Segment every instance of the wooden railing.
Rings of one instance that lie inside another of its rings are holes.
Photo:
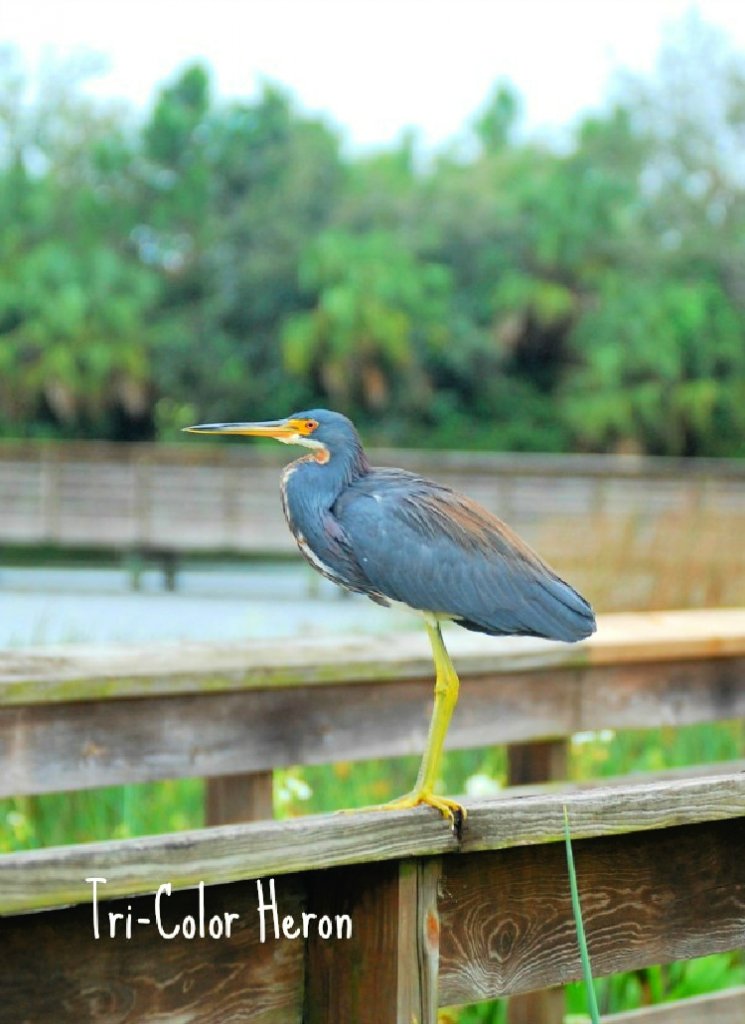
[[[307,818],[275,824],[236,825],[182,834],[10,855],[0,859],[0,906],[16,915],[2,921],[4,992],[0,1020],[257,1022],[435,1023],[436,1007],[520,993],[565,982],[580,974],[561,836],[564,805],[570,818],[590,952],[596,976],[742,946],[745,884],[745,775],[736,773],[685,781],[627,784],[584,792],[468,802],[469,824],[460,841],[428,810]],[[99,894],[116,901],[99,906],[99,939],[95,938],[89,878],[101,878]],[[258,912],[259,900],[276,904],[278,918]],[[307,940],[302,937],[303,913],[309,915]],[[192,889],[206,881],[203,898]],[[227,939],[227,914],[234,928]],[[206,937],[198,938],[201,917]]]
[[[717,460],[675,460],[612,456],[485,455],[438,452],[381,451],[370,453],[377,464],[405,466],[464,491],[506,520],[603,610],[745,605],[745,546],[739,542],[745,531],[745,463]],[[190,445],[137,445],[0,443],[0,545],[48,545],[133,552],[170,560],[194,552],[287,554],[296,551],[281,514],[278,493],[280,465],[289,458],[286,449],[259,450],[249,444],[209,445],[196,440]]]
[[[604,1024],[703,1024],[741,1024],[745,1018],[745,987],[737,986],[725,991],[708,995],[673,1001],[654,1007],[623,1013],[608,1015],[603,1018]]]
[[[87,787],[195,776],[211,779],[243,773],[265,773],[281,766],[396,756],[421,752],[426,737],[432,692],[431,654],[423,631],[413,634],[276,643],[100,648],[61,647],[3,652],[0,668],[0,796],[81,789]],[[447,640],[461,677],[461,697],[447,738],[451,749],[462,749],[493,744],[562,743],[574,733],[591,730],[639,728],[741,718],[745,713],[745,610],[604,616],[598,634],[580,646],[525,639],[497,639],[453,628]]]
[[[4,990],[0,1020],[339,1022],[434,1022],[437,1006],[511,995],[511,1021],[561,1021],[561,984],[580,973],[561,838],[563,805],[568,807],[592,963],[596,975],[741,947],[745,938],[745,775],[739,762],[598,785],[513,788],[492,801],[466,801],[469,816],[459,837],[430,810],[312,817],[281,822],[236,823],[270,812],[273,767],[419,752],[424,741],[431,694],[431,666],[425,638],[398,636],[383,640],[247,646],[5,652],[0,663],[0,781],[3,793],[27,794],[194,775],[207,777],[208,828],[192,832],[11,854],[0,858],[0,903]],[[509,743],[513,781],[564,777],[566,740],[577,731],[738,719],[745,709],[745,611],[604,617],[598,635],[579,647],[453,633],[450,645],[462,679],[461,698],[448,741],[450,748]],[[272,877],[281,916],[309,914],[352,917],[353,938],[261,938],[257,878],[267,901]],[[199,907],[198,882],[205,882],[206,928],[214,915],[239,914],[233,938],[162,938],[154,925],[154,893],[167,882],[175,891],[161,899],[166,932]],[[110,913],[122,913],[117,938],[93,937],[90,877],[102,877],[99,926],[108,933]],[[717,1020],[742,1019],[745,995],[719,996]]]

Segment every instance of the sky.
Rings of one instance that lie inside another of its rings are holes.
[[[104,55],[109,69],[88,86],[99,95],[126,99],[138,107],[147,107],[157,87],[188,61],[202,57],[212,67],[217,90],[220,95],[251,97],[266,78],[288,87],[303,110],[321,113],[341,130],[352,149],[368,149],[389,145],[407,128],[415,127],[424,148],[437,148],[457,139],[501,77],[511,80],[523,97],[526,126],[533,133],[552,134],[583,111],[600,105],[615,67],[623,66],[640,71],[650,70],[665,27],[695,6],[705,21],[720,25],[740,48],[745,49],[745,2],[741,0],[572,0],[198,0],[3,0],[0,42],[16,47],[32,75],[44,57],[86,50]]]

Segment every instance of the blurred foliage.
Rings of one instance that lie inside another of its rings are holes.
[[[669,29],[653,73],[617,75],[604,107],[581,118],[556,146],[527,137],[521,125],[521,100],[511,85],[498,82],[464,138],[425,159],[411,131],[385,152],[349,155],[330,125],[299,110],[282,88],[267,82],[250,102],[216,100],[207,68],[190,65],[162,88],[144,119],[87,97],[82,87],[91,67],[80,61],[50,67],[32,89],[11,51],[0,51],[0,434],[171,438],[187,419],[269,418],[318,403],[351,412],[377,442],[531,450],[625,450],[676,455],[743,455],[745,448],[745,177],[741,155],[745,119],[745,57],[693,12]]]
[[[313,309],[289,316],[283,331],[285,365],[290,373],[312,378],[318,390],[326,393],[333,405],[351,408],[384,409],[394,401],[403,409],[426,411],[430,396],[425,370],[427,352],[446,346],[450,293],[450,274],[442,264],[418,262],[392,233],[370,232],[363,235],[327,230],[309,247],[300,264],[300,282],[313,297]]]

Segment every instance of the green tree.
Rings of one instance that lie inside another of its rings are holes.
[[[126,136],[116,114],[97,108],[77,93],[84,69],[64,66],[52,68],[33,102],[11,53],[0,55],[0,299],[0,393],[3,429],[68,433],[133,431],[140,423],[147,431],[150,411],[149,320],[157,290],[157,279],[141,265],[132,246],[121,235],[128,198],[116,171],[130,160]]]
[[[332,229],[321,235],[305,254],[300,267],[300,282],[314,303],[310,310],[292,315],[286,321],[283,332],[284,356],[288,371],[304,377],[311,373],[336,407],[350,410],[360,403],[367,410],[383,410],[395,400],[411,410],[423,407],[431,389],[426,374],[426,354],[446,344],[451,284],[449,274],[441,265],[418,261],[391,234],[384,232],[356,235]]]
[[[655,279],[618,273],[604,276],[597,305],[586,312],[573,334],[573,344],[582,364],[566,381],[561,406],[579,444],[586,449],[625,449],[675,455],[721,455],[737,453],[737,439],[745,438],[745,351],[742,318],[716,282]]]
[[[485,152],[498,152],[512,143],[515,129],[519,122],[521,107],[520,98],[510,84],[502,81],[494,90],[474,123],[475,132]]]
[[[568,340],[573,362],[561,386],[563,415],[581,447],[628,448],[665,454],[710,455],[742,454],[745,447],[745,278],[745,183],[738,151],[745,126],[745,59],[731,48],[718,30],[703,25],[693,13],[672,28],[651,77],[624,76],[618,87],[625,106],[623,118],[630,141],[625,162],[620,150],[616,165],[634,184],[631,227],[608,268],[599,277]],[[637,170],[628,165],[628,152],[640,157]],[[609,139],[611,124],[606,121],[600,139]]]
[[[255,102],[216,105],[209,95],[209,81],[203,69],[189,68],[161,94],[145,130],[147,164],[154,168],[139,233],[158,263],[164,285],[159,334],[155,350],[155,378],[159,393],[198,404],[201,415],[214,419],[274,415],[277,409],[303,404],[309,389],[284,373],[278,334],[282,318],[301,304],[296,268],[302,251],[327,221],[341,172],[336,138],[321,122],[297,114],[285,92],[266,84]]]
[[[329,125],[300,111],[284,90],[267,82],[252,101],[222,102],[213,96],[208,68],[188,65],[160,90],[143,124],[122,110],[85,98],[79,87],[87,66],[52,67],[32,94],[8,52],[0,61],[0,430],[127,436],[170,435],[185,415],[214,419],[272,416],[282,410],[326,402],[363,415],[385,441],[527,449],[619,449],[696,454],[742,454],[745,326],[745,186],[739,150],[745,127],[745,57],[693,14],[672,29],[652,75],[620,76],[605,108],[582,119],[560,148],[529,137],[520,121],[521,98],[510,86],[498,82],[464,137],[437,154],[425,155],[412,131],[381,152],[345,155]]]

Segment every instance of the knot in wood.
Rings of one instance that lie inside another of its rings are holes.
[[[490,958],[503,962],[509,959],[518,938],[520,929],[516,921],[511,918],[506,918],[500,921],[490,938],[489,947]]]

